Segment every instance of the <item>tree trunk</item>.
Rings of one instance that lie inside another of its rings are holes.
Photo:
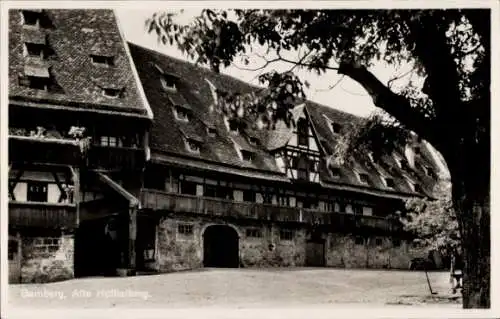
[[[462,242],[463,270],[463,308],[467,309],[472,308],[490,308],[490,212],[489,195],[486,194],[479,197],[477,193],[471,194],[466,192],[462,193],[461,187],[454,187],[453,196],[453,202],[460,228]]]

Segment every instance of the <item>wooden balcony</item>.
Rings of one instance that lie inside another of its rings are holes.
[[[9,135],[9,162],[16,162],[39,163],[47,163],[69,165],[78,165],[82,160],[80,148],[77,141],[69,139],[38,138],[25,136]]]
[[[73,204],[60,204],[41,202],[23,202],[9,201],[9,225],[14,227],[18,226],[25,227],[64,228],[73,229],[76,225],[76,206]]]
[[[312,224],[328,225],[337,230],[372,229],[376,229],[380,231],[392,231],[398,229],[398,225],[392,221],[381,217],[319,211],[315,210],[246,202],[239,202],[215,198],[201,197],[190,195],[171,193],[156,190],[144,189],[141,194],[141,202],[143,208],[155,210],[163,210],[178,213],[190,213],[217,216],[226,216],[256,219],[273,221],[294,222]]]
[[[109,169],[141,169],[145,164],[145,152],[143,148],[117,147],[104,146],[96,145],[92,145],[88,151],[87,165],[92,168]]]

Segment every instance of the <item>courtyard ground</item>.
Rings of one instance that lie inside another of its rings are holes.
[[[65,307],[80,308],[163,308],[222,307],[237,308],[300,307],[371,306],[400,306],[461,308],[458,295],[451,295],[448,272],[430,272],[429,277],[432,288],[437,294],[431,296],[424,272],[416,271],[336,269],[320,268],[278,268],[276,269],[206,269],[165,274],[119,278],[86,278],[46,284],[21,284],[9,286],[9,305],[14,308],[61,308]]]

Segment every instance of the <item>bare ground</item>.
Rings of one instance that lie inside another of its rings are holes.
[[[46,284],[22,284],[9,286],[9,306],[16,308],[143,308],[229,307],[234,308],[329,307],[344,306],[400,306],[460,308],[461,299],[456,295],[451,295],[447,272],[430,272],[429,277],[432,288],[437,294],[430,293],[424,272],[416,271],[334,269],[325,268],[276,268],[272,269],[207,269],[156,275],[121,278],[86,278]]]

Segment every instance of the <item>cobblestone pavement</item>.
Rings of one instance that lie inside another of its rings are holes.
[[[9,285],[9,305],[14,308],[59,308],[63,307],[80,308],[141,308],[229,307],[231,308],[304,307],[347,305],[361,306],[426,306],[460,308],[460,300],[449,293],[448,272],[430,272],[429,276],[432,287],[437,294],[431,296],[424,272],[417,272],[389,270],[363,270],[316,268],[277,269],[207,269],[155,275],[120,278],[84,278],[46,284],[31,284]]]

